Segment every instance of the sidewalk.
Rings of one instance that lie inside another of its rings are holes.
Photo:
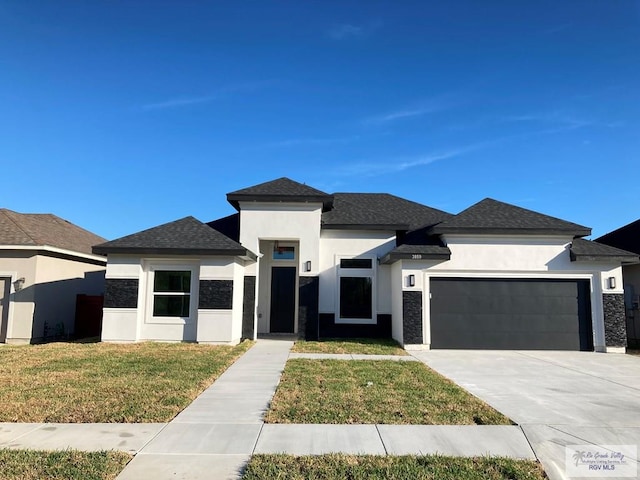
[[[118,476],[118,480],[209,479],[237,479],[253,453],[287,453],[299,455],[334,453],[386,455],[435,454],[458,456],[496,455],[535,460],[535,456],[521,428],[517,426],[473,426],[264,424],[263,420],[288,358],[380,359],[415,361],[413,356],[301,354],[289,354],[293,342],[280,340],[260,340],[226,371],[190,405],[168,424],[0,424],[0,447],[40,449],[121,450],[137,455]]]
[[[238,478],[253,452],[263,425],[262,420],[278,384],[293,342],[276,340],[260,340],[228,369],[204,392],[141,450],[117,478],[121,480],[158,480],[179,478],[190,479],[233,479]]]

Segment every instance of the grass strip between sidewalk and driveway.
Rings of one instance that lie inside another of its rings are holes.
[[[397,355],[406,356],[407,352],[401,348],[394,340],[388,339],[353,338],[355,339],[325,339],[318,341],[296,341],[291,351],[295,353],[313,353],[336,354],[364,354],[387,355]]]
[[[0,449],[0,480],[107,480],[115,479],[132,457],[131,455],[121,452],[110,451],[92,452],[83,452],[71,450],[59,451],[45,451]]]
[[[186,407],[242,354],[251,346],[253,342],[244,342],[236,346],[213,346],[183,343],[108,344],[56,343],[40,345],[4,346],[0,351],[0,422],[117,423],[167,422]]]
[[[436,456],[355,456],[345,455],[295,456],[278,454],[279,455],[253,455],[241,480],[342,480],[346,479],[357,480],[542,480],[547,478],[539,464],[533,461],[519,460],[497,457],[485,457],[467,458]]]
[[[264,421],[271,423],[354,424],[497,425],[513,424],[509,419],[473,395],[419,362],[401,362],[385,360],[326,360],[290,359],[287,363],[269,410]]]

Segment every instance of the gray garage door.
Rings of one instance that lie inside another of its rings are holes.
[[[430,283],[431,297],[430,312],[432,348],[474,349],[593,350],[590,302],[590,288],[588,280],[559,280],[432,278]]]

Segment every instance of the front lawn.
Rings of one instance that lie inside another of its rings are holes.
[[[325,360],[289,359],[265,420],[269,423],[373,424],[427,424],[432,425],[463,424],[497,424],[508,425],[512,423],[509,419],[449,380],[443,377],[420,362],[401,362],[385,360]]]
[[[42,345],[4,346],[0,351],[0,422],[121,423],[148,422],[167,422],[187,406],[244,352],[250,347],[251,342],[246,342],[234,347],[177,343],[173,344],[150,342],[124,345],[112,344],[55,343]]]
[[[294,345],[291,351],[297,353],[318,353],[341,354],[366,354],[389,355],[407,355],[406,351],[401,348],[394,340],[388,339],[353,338],[355,339],[326,339],[318,341],[297,341]]]
[[[107,451],[99,452],[81,452],[72,450],[51,452],[28,450],[20,450],[0,449],[0,480],[105,480],[115,479],[132,457],[132,456],[122,452]]]
[[[342,480],[347,479],[360,480],[541,480],[547,478],[541,466],[537,462],[502,458],[467,458],[436,456],[357,456],[331,455],[297,457],[288,455],[253,455],[241,480]]]

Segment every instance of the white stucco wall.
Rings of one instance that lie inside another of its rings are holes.
[[[103,310],[103,317],[101,337],[102,341],[107,342],[134,342],[140,340],[140,334],[139,334],[141,318],[138,308],[111,308],[105,307]],[[137,279],[140,283],[142,280],[142,260],[139,256],[127,255],[109,255],[105,277],[108,279]],[[144,306],[143,300],[139,297],[138,304]]]
[[[568,250],[572,239],[564,237],[534,237],[506,238],[498,236],[475,237],[446,235],[445,240],[451,252],[451,259],[444,262],[402,260],[402,276],[403,290],[420,290],[424,292],[424,344],[430,345],[429,278],[434,277],[528,278],[589,279],[592,285],[591,304],[593,323],[594,346],[596,350],[604,350],[604,334],[602,293],[622,293],[622,267],[598,262],[572,262]],[[415,274],[416,284],[413,288],[407,286],[406,279],[409,274]],[[609,277],[616,277],[616,288],[609,288]]]
[[[322,204],[278,203],[262,203],[240,202],[240,243],[246,248],[253,252],[260,252],[259,240],[289,240],[299,242],[298,270],[302,276],[316,276],[318,271],[320,231]],[[303,264],[310,260],[312,268],[310,272],[304,272]]]
[[[104,308],[103,314],[102,340],[116,342],[139,341],[196,341],[206,343],[236,343],[240,341],[242,329],[242,313],[244,262],[240,259],[229,257],[165,256],[167,257],[143,257],[128,255],[110,255],[106,275],[106,279],[139,279],[138,301],[137,308]],[[187,321],[177,318],[152,318],[152,289],[150,272],[154,269],[187,269],[192,272],[190,317]],[[199,280],[234,280],[233,291],[232,309],[211,310],[207,309],[198,309]]]
[[[390,293],[391,287],[391,268],[387,265],[379,265],[376,260],[395,248],[395,232],[351,230],[332,230],[322,230],[320,241],[319,302],[319,313],[333,313],[338,314],[337,295],[338,276],[337,269],[340,257],[374,256],[375,288],[375,306],[377,311],[373,314],[391,314],[392,310]]]

